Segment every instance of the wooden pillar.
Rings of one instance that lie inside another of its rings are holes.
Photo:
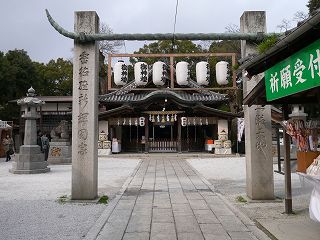
[[[149,120],[146,116],[145,121],[145,152],[148,153],[149,151]]]
[[[108,93],[112,87],[112,79],[111,81],[112,75],[112,65],[111,67],[112,63],[111,54],[109,54],[108,57],[108,72],[106,88],[106,93]]]
[[[174,59],[171,55],[170,60],[170,88],[172,88],[173,90],[174,86]]]
[[[291,174],[290,155],[290,136],[286,133],[286,129],[283,129],[284,147],[285,151],[284,152],[284,163],[285,183],[285,213],[289,214],[293,214],[292,207],[292,195],[291,178]],[[283,114],[284,120],[288,120],[288,105],[284,105],[283,108]]]
[[[281,168],[281,157],[280,146],[281,148],[280,143],[280,137],[279,126],[276,126],[276,130],[277,144],[277,151],[278,167],[278,171],[275,171],[281,174],[282,173]]]
[[[182,150],[181,147],[181,117],[178,117],[178,127],[177,142],[177,150],[180,154]]]

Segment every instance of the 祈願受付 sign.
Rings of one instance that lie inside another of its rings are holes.
[[[286,59],[278,63],[272,67],[265,71],[265,80],[267,101],[269,101],[277,99],[293,94],[309,89],[320,86],[320,39],[297,52]]]

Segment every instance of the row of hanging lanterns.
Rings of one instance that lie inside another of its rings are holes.
[[[177,120],[177,114],[149,114],[149,121],[155,123],[155,122],[159,123],[162,122],[160,123],[171,122],[176,122]]]
[[[203,118],[187,117],[181,117],[181,126],[184,126],[182,127],[193,125],[193,126],[200,125],[200,126],[205,125],[209,125],[209,123],[208,118],[202,119]]]
[[[153,115],[155,114],[150,114],[149,117],[149,121],[155,123],[177,122],[177,114],[159,114]],[[202,119],[204,118],[194,117],[181,117],[181,126],[185,126],[198,125],[202,126],[203,125],[209,125],[208,118]],[[127,125],[132,126],[141,126],[141,127],[145,126],[145,117],[141,117],[137,118],[121,118],[123,119],[118,118],[117,123],[118,126],[123,125],[123,126]]]
[[[145,117],[141,117],[137,118],[121,118],[123,119],[118,118],[117,123],[118,126],[123,125],[123,126],[125,125],[134,126],[132,125],[137,126],[141,126],[141,127],[145,126]]]
[[[167,76],[167,67],[165,63],[160,61],[153,63],[152,72],[153,83],[158,86],[164,86]],[[134,66],[134,73],[135,81],[136,85],[141,86],[145,86],[148,82],[149,66],[144,62],[137,62]],[[114,66],[114,83],[118,86],[122,86],[128,83],[128,66],[122,61],[118,61]],[[210,70],[209,63],[204,61],[196,63],[196,79],[198,84],[204,86],[208,86],[210,78]],[[176,79],[178,84],[182,86],[188,85],[190,78],[190,73],[189,62],[181,61],[176,64]],[[227,85],[229,81],[229,63],[225,61],[221,61],[216,64],[216,80],[219,85]]]

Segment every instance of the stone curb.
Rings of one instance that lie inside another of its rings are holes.
[[[103,212],[93,225],[91,227],[83,239],[88,240],[95,240],[100,232],[102,228],[103,228],[111,214],[121,198],[126,189],[134,177],[137,171],[140,167],[142,163],[141,159],[138,160],[140,161],[130,176],[128,177],[118,193],[117,193],[115,198],[111,201]]]
[[[257,239],[262,240],[269,240],[274,238],[270,238],[269,235],[272,235],[264,228],[263,228],[261,224],[258,225],[263,229],[262,231],[253,220],[252,220],[240,210],[225,197],[220,193],[216,192],[217,196],[219,196],[230,209],[232,211],[233,211],[236,216],[240,218],[240,219],[248,228]]]
[[[193,167],[192,167],[190,163],[189,163],[186,158],[185,160],[190,167],[195,171],[200,178],[212,191],[213,192],[217,194],[217,195],[227,206],[247,227],[250,231],[257,239],[262,240],[270,240],[270,239],[274,240],[274,238],[270,238],[268,235],[274,236],[270,233],[264,228],[260,225],[262,224],[258,224],[261,228],[262,227],[264,231],[258,228],[257,224],[255,222],[251,220],[251,219],[235,206],[225,197],[215,189],[213,185],[201,174]],[[267,233],[264,232],[266,231]]]
[[[229,158],[238,157],[234,154],[232,154],[227,156],[219,155],[215,155],[211,153],[204,152],[202,153],[166,153],[166,156],[174,157],[193,158],[205,157],[212,158],[221,158],[226,157],[224,158]],[[164,155],[161,153],[123,153],[119,154],[113,154],[105,156],[103,157],[106,158],[126,158],[139,157],[143,158],[146,157],[150,157],[155,156],[155,157]]]

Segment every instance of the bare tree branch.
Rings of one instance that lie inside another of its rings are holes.
[[[294,15],[293,20],[298,23],[307,19],[308,18],[308,14],[302,11],[297,11]]]
[[[117,41],[100,41],[99,44],[99,48],[101,52],[105,55],[109,53],[117,53],[119,49],[123,46],[124,46],[124,41],[120,40],[115,40]],[[112,34],[113,32],[113,31],[110,26],[104,23],[100,23],[100,33]]]
[[[200,46],[203,47],[201,48],[205,50],[209,50],[209,49],[213,41],[211,40],[208,40],[204,41],[200,41]]]
[[[228,24],[225,28],[226,32],[229,33],[236,33],[240,32],[240,27],[238,25],[234,24],[230,24],[232,23]]]
[[[283,19],[279,25],[277,25],[277,28],[281,29],[280,30],[280,32],[284,32],[288,31],[291,27],[291,21],[287,19]]]

